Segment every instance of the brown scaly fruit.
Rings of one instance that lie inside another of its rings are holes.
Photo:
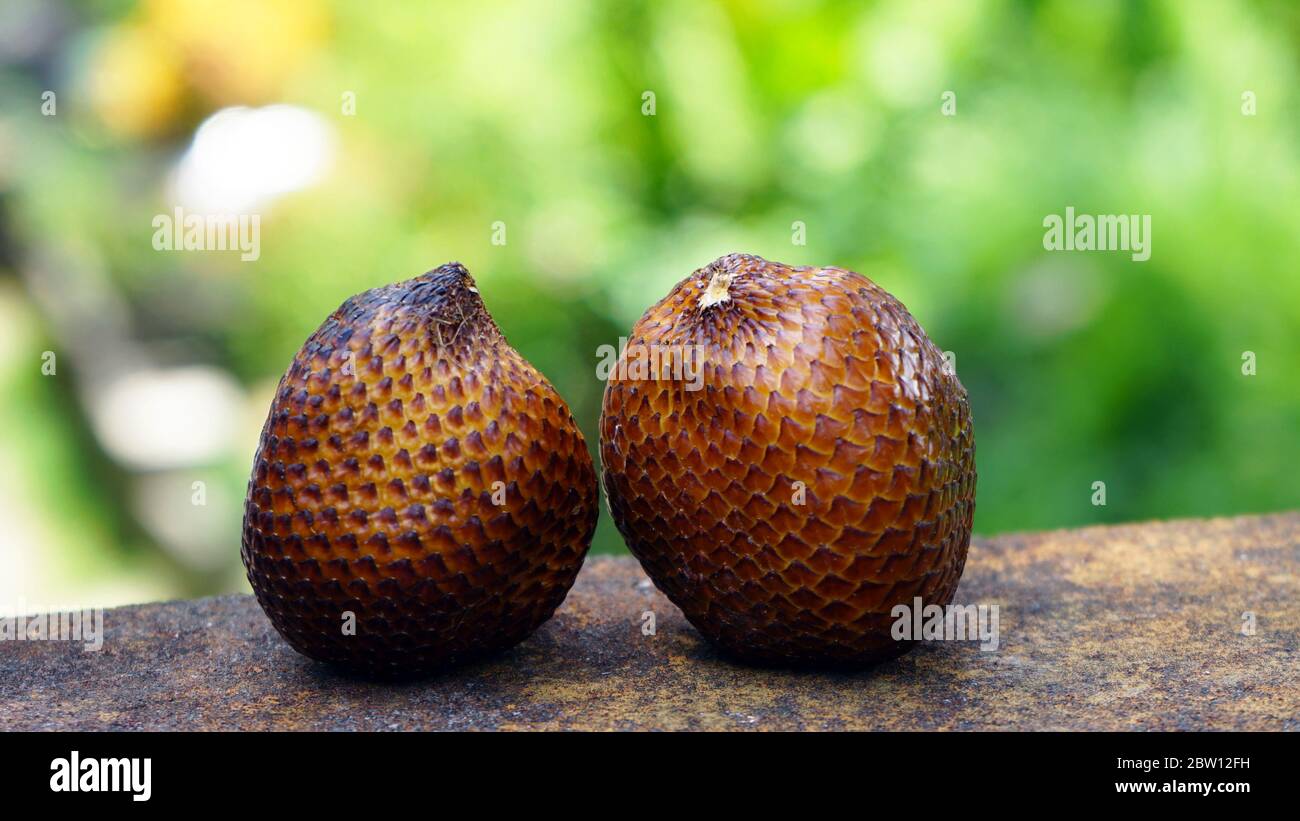
[[[302,654],[376,676],[413,676],[509,647],[524,639],[552,615],[572,585],[591,542],[598,515],[596,471],[571,411],[549,383],[505,341],[463,265],[450,263],[421,276],[360,294],[344,302],[305,343],[279,384],[256,453],[245,509],[241,555],[257,598],[281,635]]]
[[[961,575],[970,539],[976,480],[973,431],[966,392],[936,347],[900,302],[861,274],[835,268],[794,267],[733,253],[688,276],[638,321],[605,391],[599,432],[604,485],[613,520],[650,577],[702,634],[733,656],[760,663],[799,666],[860,667],[902,654],[914,644],[891,639],[892,607],[921,597],[925,605],[950,603]],[[691,362],[692,350],[701,369],[693,391],[688,367],[641,374],[632,359],[658,352],[661,363]]]

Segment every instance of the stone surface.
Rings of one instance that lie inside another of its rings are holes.
[[[990,653],[969,642],[931,642],[902,657],[860,674],[805,673],[738,666],[716,655],[628,558],[591,558],[558,614],[527,642],[497,658],[417,683],[380,684],[343,676],[290,650],[248,595],[129,607],[105,613],[105,644],[97,653],[66,642],[0,642],[0,729],[1043,729],[1300,729],[1300,512],[1233,519],[1192,520],[975,539],[956,602],[1000,606],[1001,647]],[[1243,613],[1255,614],[1255,635],[1243,635]],[[654,636],[641,631],[645,612],[656,614]]]

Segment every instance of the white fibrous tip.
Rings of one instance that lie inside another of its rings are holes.
[[[729,288],[734,278],[733,273],[721,271],[714,273],[699,301],[700,308],[704,309],[730,300]]]

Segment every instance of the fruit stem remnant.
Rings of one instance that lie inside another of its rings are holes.
[[[710,307],[730,300],[729,288],[734,278],[734,273],[727,271],[716,271],[712,276],[706,288],[699,301],[700,309],[706,309]]]

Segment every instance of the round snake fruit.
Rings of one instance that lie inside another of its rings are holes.
[[[634,328],[605,389],[600,427],[600,448],[606,497],[616,525],[652,580],[703,635],[733,657],[765,665],[860,668],[908,651],[914,643],[891,638],[894,605],[948,605],[961,577],[970,539],[976,480],[973,430],[966,392],[938,349],[900,302],[861,274],[835,268],[793,267],[735,253],[691,274],[644,314]]]
[[[567,405],[545,378],[505,341],[464,266],[452,262],[414,279],[365,292],[344,302],[304,344],[280,382],[256,451],[245,507],[241,554],[256,596],[278,631],[294,648],[309,657],[377,677],[413,677],[509,647],[523,640],[552,615],[571,587],[591,542],[598,515],[597,479],[589,451]]]

